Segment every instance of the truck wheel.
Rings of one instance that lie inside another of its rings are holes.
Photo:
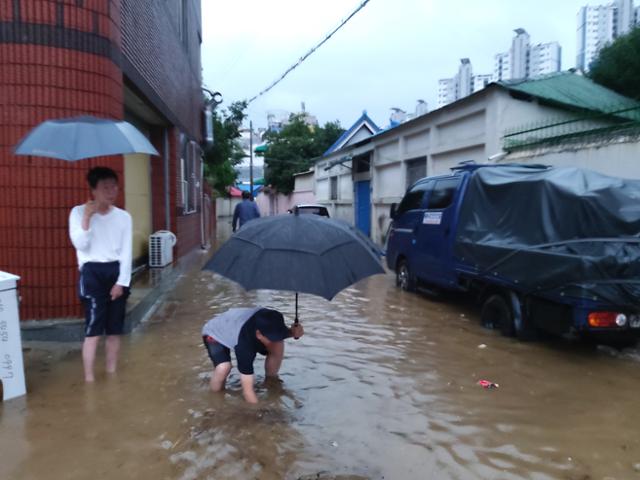
[[[415,291],[416,286],[416,282],[415,278],[411,272],[409,268],[408,262],[403,258],[399,263],[396,272],[396,285],[405,291]]]
[[[496,294],[489,296],[482,306],[481,315],[481,319],[482,325],[488,328],[499,328],[504,336],[513,336],[515,332],[514,330],[513,317],[510,306],[503,296]]]

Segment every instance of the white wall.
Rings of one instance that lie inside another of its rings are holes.
[[[216,215],[218,218],[225,217],[232,217],[235,207],[241,200],[241,198],[227,198],[217,197],[216,200]]]
[[[632,179],[640,179],[640,137],[622,137],[608,143],[596,142],[580,145],[571,145],[548,147],[542,147],[511,153],[501,161],[503,162],[539,163],[556,166],[571,166],[591,169],[607,175]]]
[[[294,192],[306,192],[308,191],[313,192],[314,182],[314,177],[313,172],[310,172],[302,174],[298,174],[294,176]]]

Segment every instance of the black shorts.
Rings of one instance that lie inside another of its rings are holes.
[[[117,280],[119,273],[119,262],[100,263],[96,262],[88,262],[82,265],[79,284],[79,295],[85,310],[85,336],[90,337],[103,335],[121,335],[124,330],[124,322],[126,310],[126,302],[130,291],[129,287],[123,287],[124,294],[112,302],[110,292]]]
[[[218,342],[212,337],[207,335],[208,336],[203,336],[203,341],[208,353],[208,354],[214,365],[214,367],[222,363],[229,362],[230,364],[231,360],[230,349],[226,347]]]

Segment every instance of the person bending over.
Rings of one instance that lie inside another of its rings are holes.
[[[265,356],[265,373],[267,377],[277,377],[284,355],[284,340],[290,337],[301,338],[305,331],[300,323],[286,327],[283,315],[276,310],[259,307],[252,308],[233,308],[209,320],[202,329],[203,340],[214,366],[210,382],[211,390],[215,392],[223,390],[232,366],[230,354],[232,348],[235,352],[244,399],[249,403],[257,403],[258,401],[254,388],[254,376],[253,363],[258,353]]]

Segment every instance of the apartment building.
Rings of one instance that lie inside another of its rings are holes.
[[[581,7],[577,15],[577,40],[576,67],[581,70],[588,71],[591,64],[602,48],[620,36],[629,32],[635,24],[639,24],[639,8],[634,8],[633,0],[616,0],[606,5],[586,6]]]

